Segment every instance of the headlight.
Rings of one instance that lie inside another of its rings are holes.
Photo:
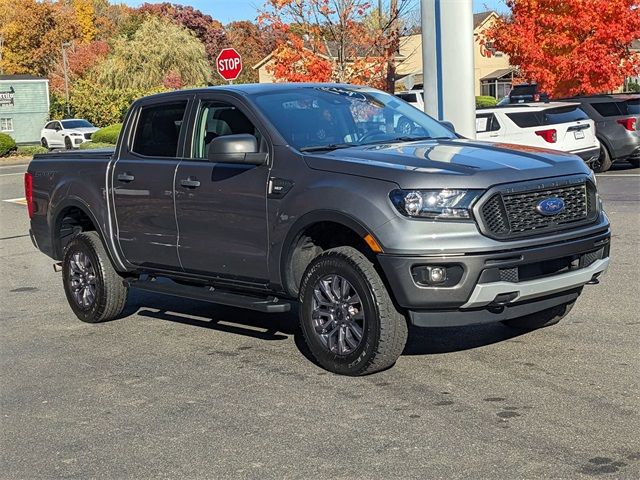
[[[458,190],[446,189],[444,190],[395,190],[391,192],[390,197],[392,202],[399,212],[406,216],[435,219],[471,219],[471,208],[476,199],[484,192],[481,190]]]

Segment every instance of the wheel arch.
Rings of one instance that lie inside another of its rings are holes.
[[[285,292],[292,297],[297,297],[301,278],[308,264],[319,254],[326,249],[338,246],[352,246],[376,263],[375,257],[377,252],[373,250],[366,238],[370,237],[374,245],[380,245],[376,237],[359,220],[345,213],[331,210],[320,210],[305,214],[292,225],[285,238],[279,264],[280,279]],[[312,244],[307,243],[309,238]]]

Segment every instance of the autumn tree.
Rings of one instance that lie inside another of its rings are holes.
[[[508,54],[512,64],[518,66],[522,77],[538,83],[543,90],[556,97],[600,93],[614,90],[622,84],[626,76],[637,75],[640,69],[637,57],[630,50],[631,42],[640,37],[640,0],[516,0],[506,0],[512,15],[498,21],[484,33],[485,40],[494,41],[494,47]]]
[[[71,2],[75,15],[76,22],[80,30],[80,39],[81,43],[90,43],[96,37],[97,31],[95,23],[95,16],[93,0],[73,0]]]
[[[237,80],[238,83],[253,83],[258,81],[258,73],[251,68],[271,52],[276,46],[275,38],[272,31],[267,28],[261,28],[255,23],[248,21],[237,21],[226,25],[225,29],[228,45],[234,47],[242,56],[244,67],[242,72]]]
[[[78,31],[73,10],[69,5],[61,2],[54,3],[31,0],[0,0],[0,34],[3,38],[2,59],[0,63],[0,70],[6,74],[31,74],[41,76],[47,76],[60,54],[62,42],[70,41],[78,37]]]
[[[110,48],[107,42],[100,40],[96,40],[87,44],[73,44],[67,51],[67,74],[71,84],[82,78],[92,69],[106,59],[109,52]],[[61,58],[55,65],[49,76],[51,92],[61,94],[64,92],[64,66]]]
[[[221,49],[227,46],[226,34],[223,25],[218,21],[198,10],[190,6],[167,3],[153,4],[145,3],[138,9],[137,14],[145,16],[152,15],[168,19],[188,29],[203,43],[207,56],[211,65],[215,65],[215,60]]]
[[[384,20],[370,21],[374,11],[369,0],[268,0],[259,18],[261,24],[270,26],[280,34],[269,68],[278,81],[331,81],[369,84],[388,89],[387,76],[388,59],[394,57],[397,51],[397,18],[412,2],[408,0],[391,1],[393,13]],[[382,20],[383,16],[378,12],[376,17]]]
[[[195,86],[206,85],[210,78],[211,71],[203,44],[190,31],[171,22],[154,16],[149,16],[131,38],[121,37],[113,40],[111,55],[97,68],[96,79],[104,87],[118,89],[128,88],[147,89],[165,85],[168,81],[172,87]]]

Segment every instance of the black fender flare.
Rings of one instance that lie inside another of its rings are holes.
[[[364,239],[365,236],[370,235],[377,241],[376,237],[357,219],[345,213],[333,210],[317,210],[303,215],[294,222],[289,229],[282,244],[279,257],[279,268],[280,280],[285,291],[288,295],[295,296],[297,293],[297,286],[291,285],[290,279],[291,275],[288,269],[293,251],[293,246],[296,245],[306,228],[314,224],[324,222],[330,222],[339,224],[353,231]]]

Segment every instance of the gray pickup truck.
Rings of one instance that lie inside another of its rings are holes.
[[[279,314],[298,306],[300,327],[311,353],[322,367],[339,374],[362,375],[393,366],[405,346],[409,326],[436,327],[502,322],[512,328],[531,329],[552,325],[568,313],[586,284],[595,284],[609,264],[610,227],[597,192],[595,177],[579,157],[554,151],[469,141],[401,100],[371,88],[332,84],[232,85],[174,92],[139,99],[129,110],[115,151],[68,152],[37,155],[27,168],[25,187],[34,245],[57,262],[71,309],[84,322],[108,321],[121,315],[131,288]]]

